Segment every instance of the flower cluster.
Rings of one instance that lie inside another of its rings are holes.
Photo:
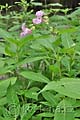
[[[37,11],[36,14],[36,18],[35,18],[32,20],[33,24],[39,24],[43,22],[43,18],[42,18],[44,14],[44,12],[40,10],[41,11]],[[32,30],[26,27],[25,24],[26,23],[23,23],[21,28],[22,30],[21,34],[20,32],[20,37],[23,37],[27,35],[32,33]]]
[[[44,12],[40,10],[41,11],[37,11],[36,14],[36,18],[33,19],[33,24],[39,24],[43,22],[43,18],[42,18],[44,14]]]

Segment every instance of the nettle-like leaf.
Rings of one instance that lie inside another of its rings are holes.
[[[54,81],[53,81],[49,83],[43,88],[41,92],[48,90],[53,90],[61,94],[72,98],[79,99],[80,99],[80,79],[76,78],[65,78],[61,79],[61,80],[56,82]]]
[[[49,81],[49,79],[41,74],[42,73],[37,73],[30,71],[24,71],[20,73],[20,75],[30,80],[39,82],[48,83]]]
[[[61,101],[56,108],[54,116],[54,120],[74,120],[74,111],[72,106],[68,101],[64,99],[64,100]]]

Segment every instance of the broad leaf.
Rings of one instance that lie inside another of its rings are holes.
[[[65,78],[61,79],[61,80],[56,82],[54,81],[51,82],[46,85],[41,92],[48,90],[53,90],[63,95],[73,98],[80,99],[80,79],[74,78]]]
[[[5,95],[7,91],[7,87],[8,88],[11,82],[12,85],[15,84],[17,78],[15,77],[11,77],[11,78],[4,80],[0,81],[0,97]]]
[[[41,74],[42,73],[37,73],[30,71],[24,71],[19,74],[26,78],[30,80],[35,81],[46,83],[50,82],[49,81],[49,79]]]
[[[50,112],[44,112],[39,114],[36,116],[47,117],[49,118],[54,116],[54,114]]]
[[[54,120],[74,120],[74,113],[73,108],[69,102],[64,99],[64,100],[61,101],[56,108],[54,116]]]
[[[42,94],[45,99],[49,102],[51,106],[53,106],[57,105],[57,102],[55,98],[55,95],[48,91],[49,92],[43,92]]]
[[[72,39],[71,34],[67,33],[63,33],[61,36],[62,41],[62,45],[66,48],[68,49],[69,48],[73,47],[75,45]]]
[[[20,111],[19,100],[15,90],[13,86],[10,85],[7,90],[7,100],[10,113],[12,116],[13,117],[17,118],[17,116],[18,116]]]

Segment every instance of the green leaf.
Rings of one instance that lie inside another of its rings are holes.
[[[66,49],[73,47],[75,45],[72,39],[71,34],[70,35],[67,31],[65,34],[64,32],[61,36],[62,44]]]
[[[0,74],[1,76],[6,73],[10,73],[10,71],[11,71],[9,66],[6,67],[2,66],[0,67],[1,71],[0,69]]]
[[[74,103],[74,107],[80,107],[80,100],[76,100],[75,105]]]
[[[23,104],[22,109],[21,107],[21,112],[20,117],[21,115],[21,120],[29,120],[33,115],[36,111],[37,110],[37,106],[34,104]]]
[[[65,99],[61,101],[56,108],[54,116],[54,120],[74,120],[74,113],[72,105],[67,101]]]
[[[31,2],[32,5],[37,6],[42,6],[42,3],[38,2]]]
[[[37,38],[34,38],[37,40],[33,41],[33,42],[31,46],[32,49],[39,50],[43,48],[46,48],[48,50],[53,50],[51,51],[55,50],[53,48],[53,43],[55,40],[55,36],[54,39],[52,35],[45,35],[47,36],[43,35]]]
[[[14,117],[11,117],[10,110],[11,109],[8,110],[9,107],[7,105],[7,109],[6,107],[1,107],[1,110],[0,110],[2,117],[3,115],[4,120],[13,120],[15,119],[11,119]]]
[[[40,116],[32,116],[31,120],[42,120]]]
[[[5,67],[4,66],[5,63],[3,58],[1,59],[0,57],[0,69]]]
[[[61,80],[56,82],[54,81],[53,81],[49,83],[43,88],[41,92],[48,90],[53,90],[63,95],[73,98],[80,99],[80,79],[76,78],[65,78],[61,79]]]
[[[5,39],[8,38],[13,38],[11,34],[10,33],[6,31],[1,28],[0,29],[0,37],[5,38]]]
[[[7,100],[6,97],[2,97],[4,98],[0,98],[0,106],[2,106],[6,104],[7,104]]]
[[[4,43],[1,43],[0,44],[0,54],[4,54],[5,52],[5,47]],[[1,39],[0,41],[1,42]]]
[[[4,80],[0,81],[0,97],[4,96],[6,94],[7,90],[8,86],[9,88],[10,82],[12,86],[14,84],[15,84],[17,78],[15,77],[11,77],[11,78]]]
[[[6,44],[5,47],[5,54],[9,56],[16,56],[17,48],[17,46],[16,45],[12,43],[13,44]]]
[[[75,117],[80,117],[80,109],[77,109],[75,112]]]
[[[19,100],[15,90],[13,86],[10,85],[7,90],[7,100],[9,108],[10,113],[12,116],[13,117],[17,118],[17,116],[18,116],[20,111]]]
[[[0,120],[4,120],[5,119],[1,116],[0,115]]]
[[[19,102],[15,89],[14,90],[13,86],[10,85],[8,89],[7,90],[7,96],[8,104],[14,104],[12,105],[17,104],[19,103]]]
[[[62,7],[62,4],[58,3],[53,3],[48,5],[51,6],[56,7],[54,6]]]
[[[74,120],[80,120],[80,119],[75,118],[77,119]]]
[[[54,106],[57,105],[57,102],[54,96],[55,96],[55,95],[48,91],[49,92],[43,92],[42,94],[45,99],[52,105],[50,106]]]
[[[62,65],[64,65],[69,72],[70,70],[70,58],[68,56],[64,56],[61,61]]]
[[[49,79],[41,74],[42,73],[37,73],[30,71],[24,71],[20,73],[20,75],[30,80],[35,81],[46,83],[50,82],[49,81]]]
[[[33,35],[28,35],[20,39],[19,44],[19,46],[20,48],[27,44],[29,42],[33,40],[34,40],[34,39]]]
[[[20,65],[30,63],[41,60],[48,58],[50,57],[46,56],[38,56],[36,57],[29,57],[24,59],[17,64],[17,66]]]
[[[16,25],[12,27],[9,29],[10,33],[11,31],[15,31],[20,29],[20,25]]]
[[[49,112],[44,112],[39,114],[36,116],[47,117],[49,118],[54,116],[54,114]]]
[[[24,94],[25,96],[26,97],[38,100],[38,93],[32,90],[26,90]]]
[[[43,59],[49,58],[48,56],[41,56],[40,57],[38,56],[38,57],[30,57],[30,58],[29,57],[22,60],[22,61],[19,61],[17,64],[15,64],[16,61],[13,60],[14,62],[12,63],[13,65],[8,65],[9,66],[3,67],[2,65],[0,73],[1,75],[6,73],[10,73],[12,69],[12,70],[15,69],[17,67],[21,66],[20,66],[28,63],[31,63],[36,61],[38,61]],[[7,62],[8,64],[11,63],[11,61],[10,62],[9,61],[10,59],[9,59],[8,62]],[[8,63],[9,62],[9,63]]]

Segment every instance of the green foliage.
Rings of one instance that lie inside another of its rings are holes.
[[[63,120],[61,119],[66,120],[70,120],[68,119],[73,120],[74,120],[74,113],[73,108],[69,102],[68,104],[68,100],[67,102],[65,99],[61,101],[56,108],[54,116],[54,120],[60,120],[58,119]]]
[[[64,78],[59,81],[55,82],[53,81],[49,83],[49,84],[44,87],[42,91],[49,90],[55,90],[56,92],[60,92],[59,93],[64,95],[67,96],[74,98],[80,99],[80,95],[79,94],[80,90],[79,85],[80,87],[80,79],[68,78]]]
[[[47,83],[49,82],[48,78],[45,77],[39,73],[37,73],[29,71],[24,71],[19,74],[28,79],[34,80],[32,81],[37,81]]]
[[[80,25],[79,14],[80,8],[79,8],[70,14],[66,15],[69,9],[47,9],[43,10],[45,13],[43,17],[43,22],[40,24],[36,24],[36,25],[32,23],[32,19],[36,17],[33,13],[33,10],[28,11],[29,7],[37,6],[43,6],[39,2],[37,3],[33,0],[30,1],[30,3],[24,0],[20,2],[15,3],[21,7],[21,12],[12,11],[14,12],[8,12],[10,6],[6,5],[7,6],[0,6],[1,10],[0,17],[0,120],[57,120],[79,120],[80,116]],[[23,37],[20,37],[21,28],[21,24],[25,22],[30,29],[31,29],[32,33],[27,35]],[[61,7],[61,4],[48,4],[53,7],[56,6]],[[60,10],[65,15],[56,15]],[[6,11],[5,15],[2,14],[2,10],[4,7]],[[49,17],[48,15],[52,14],[53,11],[55,14]]]

